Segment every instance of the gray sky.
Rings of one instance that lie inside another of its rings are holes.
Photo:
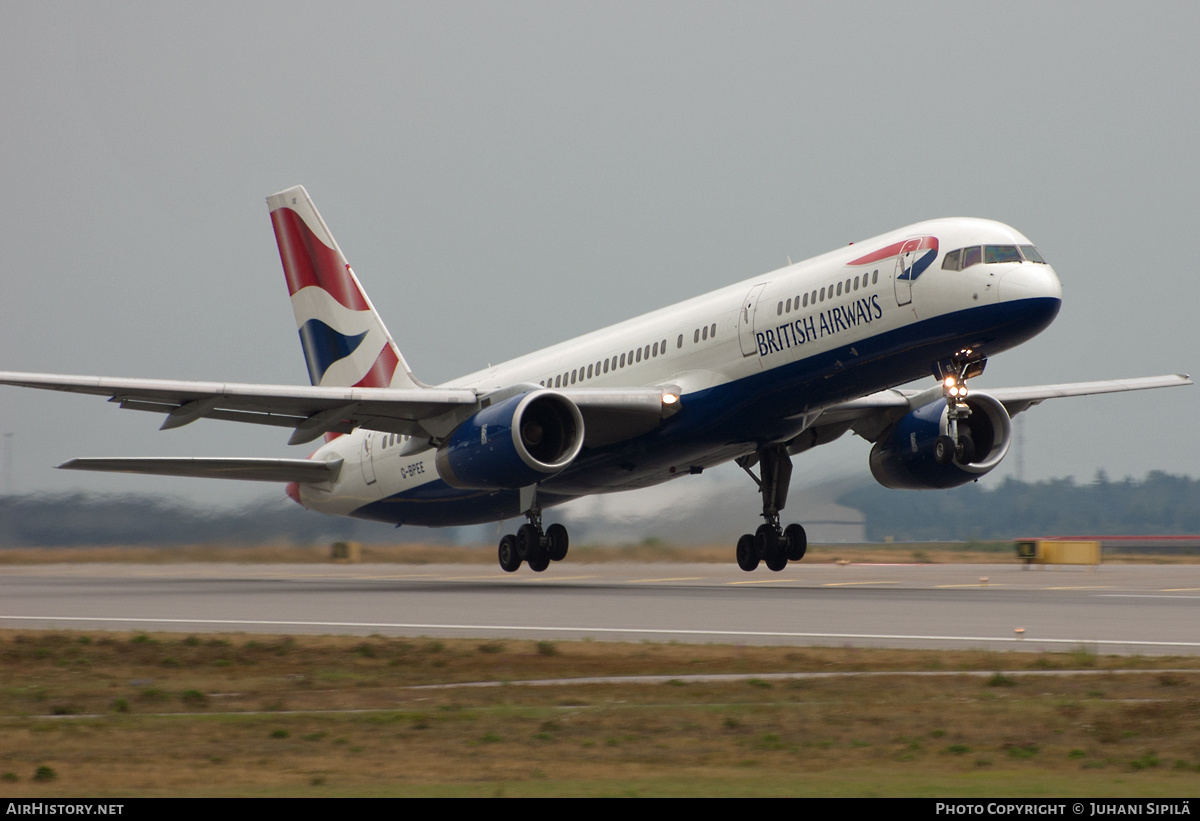
[[[1064,282],[1064,308],[1043,336],[993,360],[976,388],[1200,370],[1197,289],[1188,245],[1197,228],[1200,6],[1186,3],[342,3],[3,3],[0,55],[1,369],[304,384],[307,377],[263,198],[295,183],[305,184],[418,376],[433,383],[823,251],[925,218],[966,214],[1009,222],[1036,242]],[[12,490],[155,490],[214,504],[281,493],[266,485],[70,474],[50,466],[81,455],[306,455],[277,430],[208,421],[161,434],[155,415],[120,411],[94,398],[0,388],[0,434],[12,433]],[[1062,401],[1023,415],[1024,478],[1141,474],[1153,469],[1196,475],[1199,388]],[[803,480],[867,473],[867,443],[851,438],[798,460]],[[988,482],[1017,470],[1013,454]]]

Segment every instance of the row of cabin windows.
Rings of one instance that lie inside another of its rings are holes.
[[[879,273],[878,268],[870,274],[865,274],[836,283],[836,288],[832,285],[812,291],[811,295],[807,293],[778,303],[777,310],[777,315],[781,315],[816,303],[825,301],[827,297],[831,299],[837,296],[859,290],[859,288],[877,284]]]
[[[391,445],[401,444],[410,438],[406,435],[402,435],[393,433],[383,436],[381,444],[381,449],[387,449]]]
[[[560,388],[572,385],[582,381],[594,378],[639,362],[667,354],[667,339],[608,358],[599,362],[548,378],[539,383],[544,387]],[[715,338],[717,325],[715,324],[694,331],[694,342]],[[677,348],[682,348],[684,337],[681,333],[677,340]]]
[[[641,361],[650,359],[666,353],[667,345],[666,338],[658,342],[614,356],[592,364],[547,379],[540,383],[544,387],[565,387],[587,379],[591,379]]]

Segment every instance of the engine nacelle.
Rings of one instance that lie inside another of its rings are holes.
[[[1011,420],[1003,405],[997,399],[982,393],[973,393],[965,400],[971,411],[970,417],[959,422],[959,434],[969,436],[974,444],[974,454],[968,462],[953,461],[943,464],[937,461],[934,450],[937,437],[948,434],[947,407],[945,400],[940,400],[913,411],[901,419],[875,443],[870,455],[870,469],[876,480],[885,487],[896,489],[942,489],[961,486],[993,470],[1008,452],[1012,438]]]
[[[436,464],[439,475],[447,484],[459,489],[510,489],[528,486],[557,474],[569,465],[583,448],[584,424],[579,408],[566,397],[549,391],[535,390],[514,396],[482,409],[456,428],[436,453]]]

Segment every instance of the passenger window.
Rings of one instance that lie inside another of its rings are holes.
[[[855,276],[853,280],[853,288],[856,292],[857,291],[859,287],[859,277]]]
[[[717,327],[715,323],[711,325],[710,336],[714,338],[715,338],[716,330]]]
[[[837,288],[837,295],[841,297],[842,291],[842,283],[838,281]]]
[[[706,325],[702,330],[702,339],[707,341],[709,333],[709,329]]]
[[[636,352],[636,357],[635,361],[640,362],[642,358],[642,350],[640,347]]]
[[[679,334],[677,341],[677,348],[681,350],[683,343],[683,334]]]
[[[593,366],[589,364],[588,368],[587,369],[587,379],[591,379],[593,375]]]
[[[777,309],[777,315],[782,315],[784,303],[781,300],[778,304]]]
[[[696,329],[694,333],[694,343],[698,343],[700,338],[700,333],[699,329]]]
[[[878,283],[878,277],[879,273],[877,269],[873,272],[872,279],[872,283],[873,285]]]
[[[626,356],[623,352],[620,357],[619,367],[623,368],[625,365]]]
[[[807,307],[809,300],[808,294],[806,293],[803,298],[803,307]]]

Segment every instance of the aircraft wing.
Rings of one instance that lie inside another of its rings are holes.
[[[322,461],[302,459],[268,458],[117,457],[113,458],[77,458],[59,465],[60,469],[191,477],[218,478],[274,482],[317,483],[336,479],[344,461],[340,459]]]
[[[910,411],[942,398],[942,385],[935,385],[925,390],[887,390],[825,408],[811,426],[816,432],[838,430],[837,436],[851,428],[870,441],[874,441],[880,432]],[[1009,415],[1013,416],[1048,399],[1192,385],[1192,379],[1186,374],[1167,375],[1126,379],[979,390],[1002,403]]]
[[[357,427],[416,436],[429,435],[420,423],[466,406],[474,406],[478,399],[474,390],[314,387],[118,378],[27,373],[0,372],[0,384],[105,396],[122,408],[167,413],[162,429],[175,428],[205,418],[294,428],[290,444],[300,444],[314,440],[327,432],[348,433]]]
[[[357,428],[428,438],[446,436],[477,409],[483,396],[475,389],[317,387],[96,377],[0,371],[0,384],[103,396],[123,408],[167,414],[161,429],[177,428],[202,418],[293,428],[289,444],[304,444],[329,432],[346,434]],[[584,419],[586,444],[594,446],[630,438],[651,429],[678,409],[676,388],[601,389],[556,390],[576,403]],[[537,384],[509,389],[538,389]]]

